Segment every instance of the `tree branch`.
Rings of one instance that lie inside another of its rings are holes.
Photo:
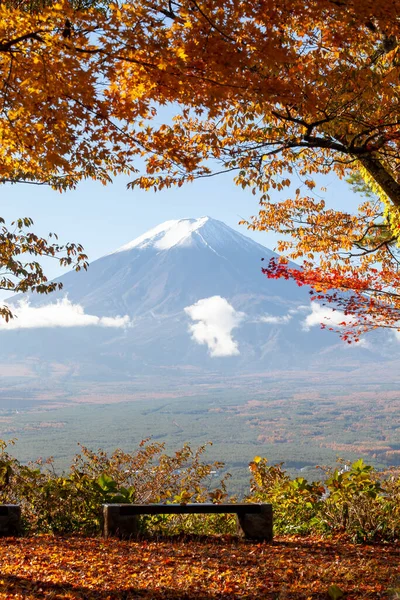
[[[0,45],[0,52],[9,52],[12,48],[14,46],[19,43],[19,42],[29,40],[27,39],[32,39],[43,43],[43,39],[39,36],[39,32],[34,32],[32,33],[28,33],[20,36],[14,39],[10,40],[6,42],[1,42]]]
[[[387,171],[378,158],[371,154],[369,155],[365,154],[357,157],[359,161],[378,184],[396,207],[400,208],[400,185],[392,175]]]

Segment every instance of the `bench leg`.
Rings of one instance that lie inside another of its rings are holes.
[[[272,506],[263,506],[260,513],[255,514],[247,513],[237,515],[238,534],[247,538],[257,540],[262,540],[270,542],[273,540],[273,523]]]
[[[103,508],[103,512],[104,524],[103,533],[105,540],[109,537],[117,537],[120,539],[126,539],[137,538],[139,533],[139,516],[135,515],[121,516],[119,506],[105,505]]]
[[[4,509],[0,517],[0,536],[17,536],[21,534],[21,509],[19,505],[8,505],[1,507]]]

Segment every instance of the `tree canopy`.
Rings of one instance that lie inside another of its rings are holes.
[[[376,326],[397,327],[400,302],[397,247],[400,222],[400,178],[399,86],[400,66],[398,0],[206,0],[132,0],[114,3],[89,1],[27,2],[15,0],[0,5],[1,120],[0,176],[3,181],[25,181],[47,183],[57,188],[72,187],[87,176],[107,183],[114,173],[132,173],[131,186],[158,189],[231,170],[238,185],[250,188],[260,199],[260,211],[248,225],[257,229],[269,229],[284,234],[278,250],[295,259],[303,258],[303,271],[290,272],[283,264],[266,269],[267,275],[293,277],[300,283],[311,284],[317,293],[352,316],[350,336]],[[315,176],[333,172],[340,177],[353,176],[358,187],[366,185],[369,191],[356,213],[328,207],[317,192]],[[166,103],[176,107],[176,116],[170,124],[158,125],[157,110]],[[137,164],[145,164],[143,172],[136,172]],[[339,295],[331,290],[351,292]]]

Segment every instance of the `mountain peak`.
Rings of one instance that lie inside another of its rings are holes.
[[[182,245],[190,243],[190,239],[193,233],[199,230],[208,222],[220,223],[206,216],[197,219],[191,218],[166,221],[155,227],[116,250],[115,253],[127,251],[135,248],[142,249],[152,247],[158,250],[167,250],[177,245]]]
[[[155,227],[114,251],[112,255],[128,251],[153,249],[158,252],[167,251],[173,248],[187,249],[195,247],[207,248],[207,250],[219,255],[225,256],[225,253],[230,251],[233,245],[251,251],[257,248],[263,258],[270,258],[277,255],[241,233],[233,229],[221,221],[207,216],[197,218],[187,218],[166,221]]]

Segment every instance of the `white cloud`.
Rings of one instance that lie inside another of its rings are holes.
[[[284,325],[290,322],[294,315],[298,314],[300,312],[307,312],[310,310],[310,306],[300,305],[295,308],[289,309],[287,314],[279,316],[274,315],[266,314],[256,320],[256,322],[260,322],[264,323],[273,324]]]
[[[193,321],[198,321],[190,326],[189,330],[192,335],[192,339],[199,344],[207,345],[211,357],[222,357],[238,355],[239,353],[238,343],[232,338],[232,330],[240,325],[246,314],[235,310],[226,299],[220,296],[212,296],[214,297],[205,298],[184,309],[186,313]]]
[[[292,314],[288,314],[283,316],[275,316],[267,314],[267,315],[260,317],[259,322],[273,324],[287,324],[292,318]]]
[[[99,317],[95,315],[86,314],[82,306],[78,304],[74,304],[66,298],[40,307],[34,307],[26,300],[20,301],[16,306],[8,305],[15,317],[8,322],[0,318],[0,329],[5,330],[40,328],[65,327],[80,327],[93,326],[122,328],[130,325],[130,320],[128,316],[119,317]]]
[[[316,302],[311,302],[311,312],[302,323],[303,330],[307,331],[312,327],[324,324],[328,327],[339,327],[346,323],[346,325],[351,325],[355,320],[350,316],[346,316],[343,311],[338,310],[334,310],[328,307],[322,306]]]
[[[310,310],[310,306],[308,305],[298,305],[297,307],[289,310],[289,314],[296,314],[300,312],[307,312]]]

